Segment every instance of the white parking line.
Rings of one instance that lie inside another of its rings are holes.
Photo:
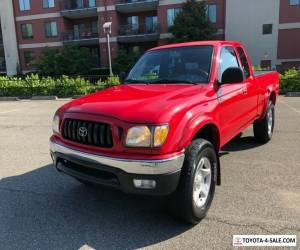
[[[282,103],[283,103],[283,104],[292,110],[300,115],[300,111],[299,111],[292,106],[281,100],[278,101]]]

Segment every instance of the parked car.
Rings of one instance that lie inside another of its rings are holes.
[[[127,193],[166,196],[173,214],[192,224],[196,224],[206,215],[214,197],[215,187],[221,183],[221,170],[219,158],[219,152],[224,145],[253,123],[254,137],[263,144],[272,139],[275,117],[275,106],[279,90],[279,77],[277,72],[269,72],[257,73],[253,72],[249,58],[243,45],[237,42],[223,41],[206,41],[175,44],[154,48],[145,53],[136,64],[122,84],[72,101],[60,107],[53,118],[53,134],[50,140],[51,155],[55,165],[58,170],[74,177],[85,184],[96,183],[120,189]]]

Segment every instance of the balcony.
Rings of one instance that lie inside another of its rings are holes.
[[[92,17],[96,17],[98,16],[96,4],[96,0],[66,0],[61,2],[61,15],[64,17],[71,19],[76,19]]]
[[[148,42],[157,41],[159,38],[159,32],[158,25],[156,24],[148,25],[150,24],[142,24],[138,25],[121,25],[119,31],[118,42],[123,43],[133,43]]]
[[[116,10],[121,13],[135,13],[140,12],[151,11],[156,10],[158,6],[159,0],[119,0],[117,4],[116,5]]]
[[[64,44],[73,44],[85,46],[92,45],[98,45],[99,43],[99,36],[97,32],[94,32],[90,30],[84,30],[86,31],[78,32],[70,31],[63,34],[63,40]]]

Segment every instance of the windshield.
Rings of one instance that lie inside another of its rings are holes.
[[[133,68],[124,82],[125,83],[189,83],[193,84],[200,83],[208,83],[210,78],[210,72],[213,49],[213,46],[190,46],[188,47],[180,47],[150,51],[143,55]]]

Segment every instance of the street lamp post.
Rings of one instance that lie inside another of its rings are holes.
[[[114,75],[113,74],[112,69],[111,52],[110,41],[111,28],[112,22],[107,22],[103,24],[104,33],[106,34],[107,38],[107,42],[108,54],[109,64],[110,76]]]

